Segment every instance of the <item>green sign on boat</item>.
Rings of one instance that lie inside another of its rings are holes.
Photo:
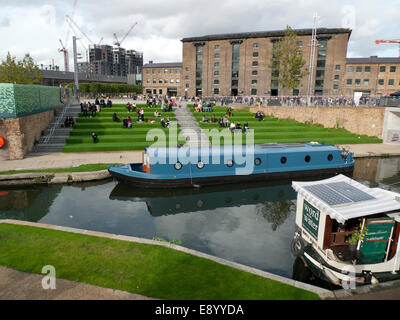
[[[319,221],[320,215],[320,211],[313,206],[305,200],[304,199],[303,206],[303,214],[302,225],[305,230],[317,240],[318,238]]]

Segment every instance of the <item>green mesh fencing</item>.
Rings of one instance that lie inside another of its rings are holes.
[[[0,84],[0,118],[15,118],[29,115],[53,109],[64,105],[61,101],[61,92],[59,87],[54,87],[35,85],[5,84]]]

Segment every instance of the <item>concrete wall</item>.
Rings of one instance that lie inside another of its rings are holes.
[[[12,160],[21,159],[32,150],[35,140],[40,140],[41,132],[47,129],[47,128],[54,118],[54,110],[50,110],[44,112],[31,115],[25,117],[2,119],[0,123],[0,136],[4,137],[6,142],[4,147],[0,149],[0,160]]]
[[[384,125],[383,142],[386,143],[395,143],[400,145],[400,108],[398,107],[394,107],[390,108],[386,108],[385,121]]]
[[[382,139],[382,137],[385,113],[385,108],[379,107],[321,107],[315,106],[311,107],[307,106],[301,107],[271,106],[261,107],[263,114],[273,116],[280,119],[292,119],[303,123],[308,122],[322,125],[326,128],[343,128],[353,133],[364,135],[375,136]],[[256,112],[259,107],[252,107],[250,112]]]

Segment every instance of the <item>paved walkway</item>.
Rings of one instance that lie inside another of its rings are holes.
[[[0,300],[153,300],[153,298],[118,290],[111,289],[68,280],[61,279],[57,278],[55,282],[57,288],[53,289],[43,289],[42,285],[42,281],[45,275],[33,274],[19,271],[5,267],[0,266]]]

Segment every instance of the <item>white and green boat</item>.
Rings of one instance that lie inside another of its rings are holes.
[[[292,245],[292,252],[303,259],[304,263],[317,276],[338,286],[347,287],[352,284],[373,284],[390,280],[400,279],[400,245],[398,245],[400,229],[400,194],[379,188],[370,188],[343,175],[339,175],[332,178],[319,181],[305,182],[293,182],[292,186],[297,192],[296,230]]]

